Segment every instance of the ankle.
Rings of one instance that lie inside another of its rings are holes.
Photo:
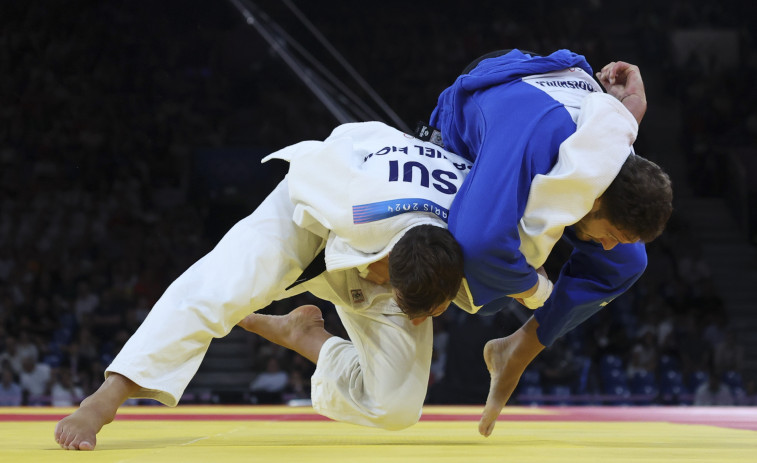
[[[517,331],[514,335],[510,337],[509,341],[511,341],[511,357],[522,362],[530,362],[545,348],[538,340],[534,332],[521,331]]]
[[[100,427],[113,421],[120,404],[116,404],[110,401],[93,396],[86,397],[81,403],[78,412],[88,417],[89,422],[98,423]]]

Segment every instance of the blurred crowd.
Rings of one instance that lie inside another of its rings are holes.
[[[101,383],[104,369],[170,282],[212,247],[226,228],[251,211],[283,175],[274,167],[242,186],[212,188],[197,168],[198,150],[254,147],[261,154],[307,138],[324,138],[337,123],[326,116],[322,107],[226,2],[151,2],[33,0],[0,3],[0,90],[0,341],[0,405],[75,405]],[[584,53],[596,67],[614,58],[613,37],[632,37],[630,45],[640,67],[657,65],[666,101],[680,101],[683,150],[692,155],[687,173],[698,194],[726,194],[723,156],[734,153],[748,164],[755,156],[749,149],[757,134],[756,94],[748,79],[757,66],[753,31],[742,25],[754,7],[725,8],[731,2],[675,1],[640,7],[619,19],[619,6],[599,0],[571,2],[536,1],[518,5],[518,16],[498,2],[483,2],[474,13],[461,6],[442,11],[424,2],[374,2],[356,21],[354,7],[344,4],[299,6],[409,125],[428,116],[438,94],[469,61],[490,50],[515,46],[540,51],[568,48]],[[542,354],[527,372],[516,395],[520,403],[648,403],[755,404],[755,378],[742,377],[743,351],[708,267],[682,218],[675,216],[663,237],[649,246],[650,269],[632,290]],[[511,333],[528,314],[517,306],[490,317],[469,316],[456,309],[435,320],[435,350],[429,401],[435,403],[482,403],[490,381],[480,354],[486,340]],[[250,335],[250,370],[255,374],[245,399],[260,404],[308,398],[312,365],[302,357]],[[694,54],[681,61],[669,43],[672,29],[712,28],[736,30],[737,68],[705,62],[708,55]],[[347,337],[330,306],[306,295],[269,306],[268,313],[284,313],[305,302],[323,307],[329,331]],[[663,164],[643,130],[636,148]],[[256,2],[278,13],[282,2]],[[549,274],[557,275],[559,254]]]

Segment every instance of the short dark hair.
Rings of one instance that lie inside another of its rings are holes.
[[[395,291],[395,298],[400,309],[412,319],[429,315],[433,308],[455,297],[461,284],[463,276],[463,256],[461,247],[447,229],[432,225],[422,225],[411,228],[396,244],[389,257],[389,269],[390,283]]]
[[[669,176],[655,163],[635,154],[631,154],[624,163],[619,173],[601,197],[601,205],[599,213],[599,217],[607,219],[613,225],[630,236],[637,238],[644,242],[650,242],[661,235],[673,210],[672,200],[673,196],[671,182]]]

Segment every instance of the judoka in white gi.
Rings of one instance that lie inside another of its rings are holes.
[[[149,397],[174,407],[195,374],[212,339],[223,336],[248,315],[280,299],[306,291],[334,303],[352,342],[332,337],[317,327],[321,313],[313,306],[300,308],[287,319],[290,329],[306,329],[309,335],[294,338],[320,344],[314,349],[289,345],[318,364],[311,382],[314,409],[336,420],[397,430],[417,423],[425,395],[431,363],[432,324],[410,319],[394,302],[391,285],[369,281],[369,265],[383,259],[409,230],[431,225],[447,234],[446,221],[450,204],[471,165],[461,158],[375,121],[338,126],[326,141],[305,141],[268,156],[291,161],[287,177],[254,212],[231,228],[214,249],[172,283],[106,371],[105,384],[56,428],[56,440],[65,448],[88,449],[95,446],[95,433],[114,417],[116,409],[128,397]],[[326,272],[286,290],[324,248]],[[244,328],[265,330],[285,346],[287,341],[270,333],[282,320],[263,317],[257,320],[245,319]],[[451,298],[428,310],[428,315],[443,313]],[[462,254],[458,255],[458,283],[452,283],[456,292],[462,278]],[[459,306],[470,307],[469,301],[459,301]]]

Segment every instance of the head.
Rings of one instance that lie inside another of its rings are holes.
[[[627,159],[616,177],[601,197],[595,201],[593,209],[573,227],[579,239],[598,242],[607,250],[620,243],[651,242],[662,233],[672,212],[672,186],[668,175],[656,164],[638,155],[631,155]]]
[[[395,245],[389,257],[389,267],[390,283],[394,289],[396,302],[402,311],[412,320],[422,320],[429,316],[436,316],[444,312],[452,299],[456,296],[463,278],[463,256],[461,247],[447,229],[431,225],[420,225],[409,230]]]

